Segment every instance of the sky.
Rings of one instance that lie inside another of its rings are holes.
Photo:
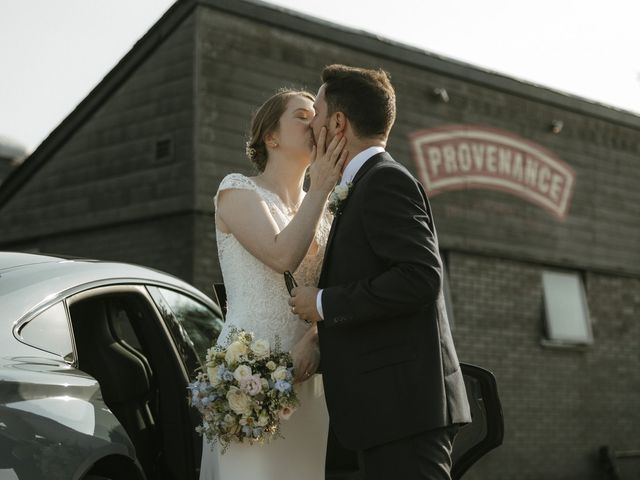
[[[273,4],[341,25],[363,31],[482,68],[640,115],[640,3],[636,0],[539,0],[526,2],[515,0],[268,0]],[[0,0],[0,136],[12,138],[32,152],[46,137],[104,77],[172,4],[174,0]]]

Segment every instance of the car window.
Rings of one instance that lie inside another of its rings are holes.
[[[206,351],[216,340],[223,326],[220,314],[213,311],[208,307],[185,295],[172,290],[156,287],[148,287],[149,291],[160,311],[183,358],[186,366],[193,372],[197,367],[204,365],[205,361]],[[194,350],[198,359],[192,359]]]
[[[58,355],[64,358],[67,362],[72,362],[74,359],[71,335],[66,309],[63,302],[58,302],[39,314],[23,326],[20,330],[19,334],[24,343],[28,344],[35,347]]]

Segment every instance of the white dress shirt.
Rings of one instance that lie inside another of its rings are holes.
[[[375,155],[386,151],[382,146],[372,146],[360,152],[349,162],[345,168],[339,185],[343,186],[351,183],[362,166],[371,158]],[[322,305],[322,290],[320,290],[317,295],[316,304],[317,310],[321,318],[324,320],[324,317]]]

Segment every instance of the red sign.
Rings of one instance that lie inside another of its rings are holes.
[[[478,188],[498,190],[510,193],[551,212],[562,220],[566,217],[573,191],[575,174],[573,170],[553,153],[534,143],[502,130],[472,125],[451,125],[443,127],[418,131],[410,135],[411,142],[419,176],[431,197],[448,190]]]

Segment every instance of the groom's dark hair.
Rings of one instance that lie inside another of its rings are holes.
[[[380,68],[375,70],[353,67],[337,64],[324,67],[321,77],[325,88],[325,98],[327,103],[329,116],[338,111],[343,112],[350,122],[355,134],[361,137],[387,137],[395,121],[396,111],[395,92],[391,84],[389,74]]]

